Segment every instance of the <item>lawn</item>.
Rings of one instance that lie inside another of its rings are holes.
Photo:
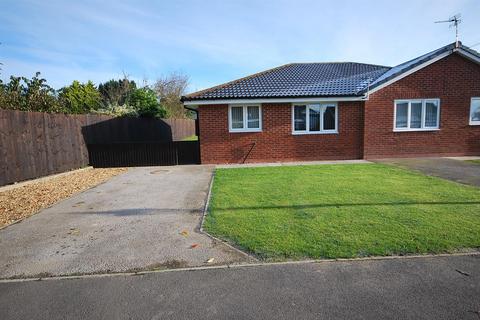
[[[480,160],[468,160],[468,162],[475,163],[476,164],[480,164]]]
[[[453,252],[468,248],[480,248],[480,189],[385,165],[374,164],[332,165],[220,169],[216,171],[209,212],[204,225],[207,231],[267,260],[314,258],[341,258],[380,255],[396,255]]]

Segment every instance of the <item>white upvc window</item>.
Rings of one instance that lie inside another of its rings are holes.
[[[229,122],[229,132],[258,132],[262,131],[262,116],[261,107],[258,105],[230,105],[228,114]]]
[[[480,97],[475,97],[471,99],[470,112],[470,122],[469,120],[470,125],[480,125]]]
[[[394,105],[394,131],[425,131],[438,130],[439,128],[440,114],[440,99],[411,99],[409,100],[395,100]]]
[[[321,134],[338,133],[338,109],[336,103],[312,103],[306,104],[302,103],[292,104],[292,134]]]

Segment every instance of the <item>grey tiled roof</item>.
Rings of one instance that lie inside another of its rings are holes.
[[[394,78],[403,73],[408,71],[425,62],[435,58],[442,54],[455,49],[456,44],[452,43],[433,51],[411,60],[404,63],[398,65],[392,68],[383,74],[370,84],[369,89],[372,89]],[[474,50],[471,49],[459,43],[459,48],[466,51],[471,54],[480,58],[480,54]],[[367,88],[365,88],[362,93],[366,92]]]
[[[349,96],[356,95],[370,82],[389,70],[389,67],[358,63],[346,62],[339,63],[292,63],[272,69],[216,87],[185,96],[182,101],[201,100],[255,98],[302,97]]]
[[[240,79],[182,97],[182,101],[230,99],[273,98],[318,97],[360,96],[365,94],[367,90],[372,89],[423,63],[455,48],[455,43],[453,43],[391,68],[391,67],[349,62],[319,63],[292,63],[268,70]],[[460,43],[459,48],[479,58],[480,54]]]
[[[369,88],[371,89],[384,83],[393,78],[429,60],[434,58],[443,53],[449,50],[453,50],[455,48],[455,44],[453,43],[438,49],[406,62],[398,65],[392,68],[380,76],[374,81],[370,84]],[[367,91],[367,88],[364,88],[363,91]]]

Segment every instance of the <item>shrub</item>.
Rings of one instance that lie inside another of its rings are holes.
[[[67,113],[79,114],[84,113],[88,113],[98,109],[101,107],[101,97],[100,93],[95,86],[90,80],[85,84],[81,84],[80,82],[75,80],[71,85],[63,88],[58,92],[60,92],[59,96],[61,104],[63,105]]]
[[[166,115],[166,111],[160,104],[156,95],[154,91],[147,87],[143,87],[145,88],[140,88],[133,91],[128,100],[128,104],[136,110],[139,116],[146,117],[164,118]]]

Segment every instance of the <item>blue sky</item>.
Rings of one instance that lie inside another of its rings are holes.
[[[0,77],[4,80],[13,75],[31,76],[39,70],[53,87],[60,88],[73,80],[101,82],[127,74],[133,79],[153,83],[158,76],[179,70],[190,76],[190,91],[202,89],[269,68],[291,62],[353,61],[387,65],[395,65],[454,41],[454,31],[445,24],[433,24],[437,20],[443,20],[456,13],[462,13],[461,39],[466,46],[480,42],[480,0],[344,1],[306,1],[302,0],[282,1],[228,1],[120,1],[68,1],[44,0],[40,1],[0,0],[0,60],[3,64]],[[480,45],[473,48],[480,50]]]

